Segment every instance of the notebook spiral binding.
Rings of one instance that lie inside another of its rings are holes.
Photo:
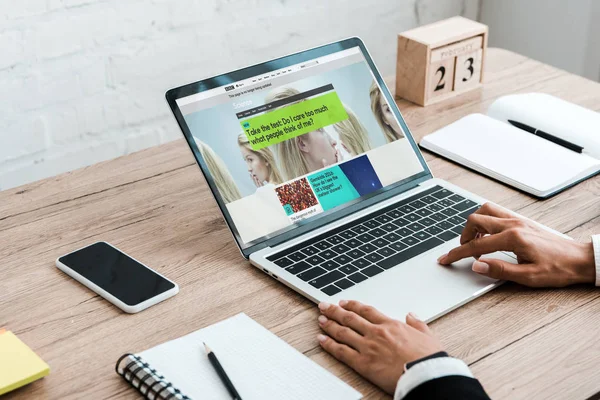
[[[117,373],[148,400],[192,400],[188,396],[184,395],[180,390],[176,388],[140,357],[130,353],[121,356],[118,360],[115,367]]]

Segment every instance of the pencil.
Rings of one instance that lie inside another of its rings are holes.
[[[203,342],[207,355],[213,367],[219,376],[221,380],[234,400],[241,400],[241,398],[225,371],[221,365],[213,351]]]

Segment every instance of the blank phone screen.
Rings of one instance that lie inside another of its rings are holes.
[[[62,257],[58,260],[63,264],[84,277],[129,306],[134,306],[173,288],[174,284],[111,246],[103,242],[99,242]]]

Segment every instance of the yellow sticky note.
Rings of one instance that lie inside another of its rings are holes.
[[[0,395],[8,392],[48,375],[50,370],[48,365],[25,344],[10,331],[0,330]]]

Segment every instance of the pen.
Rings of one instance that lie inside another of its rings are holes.
[[[241,398],[225,371],[221,365],[213,351],[203,342],[209,360],[219,376],[221,380],[234,400],[241,400]]]
[[[525,124],[512,120],[507,121],[512,125],[542,138],[550,141],[556,144],[564,147],[578,153],[583,153],[583,147],[550,134]]]

